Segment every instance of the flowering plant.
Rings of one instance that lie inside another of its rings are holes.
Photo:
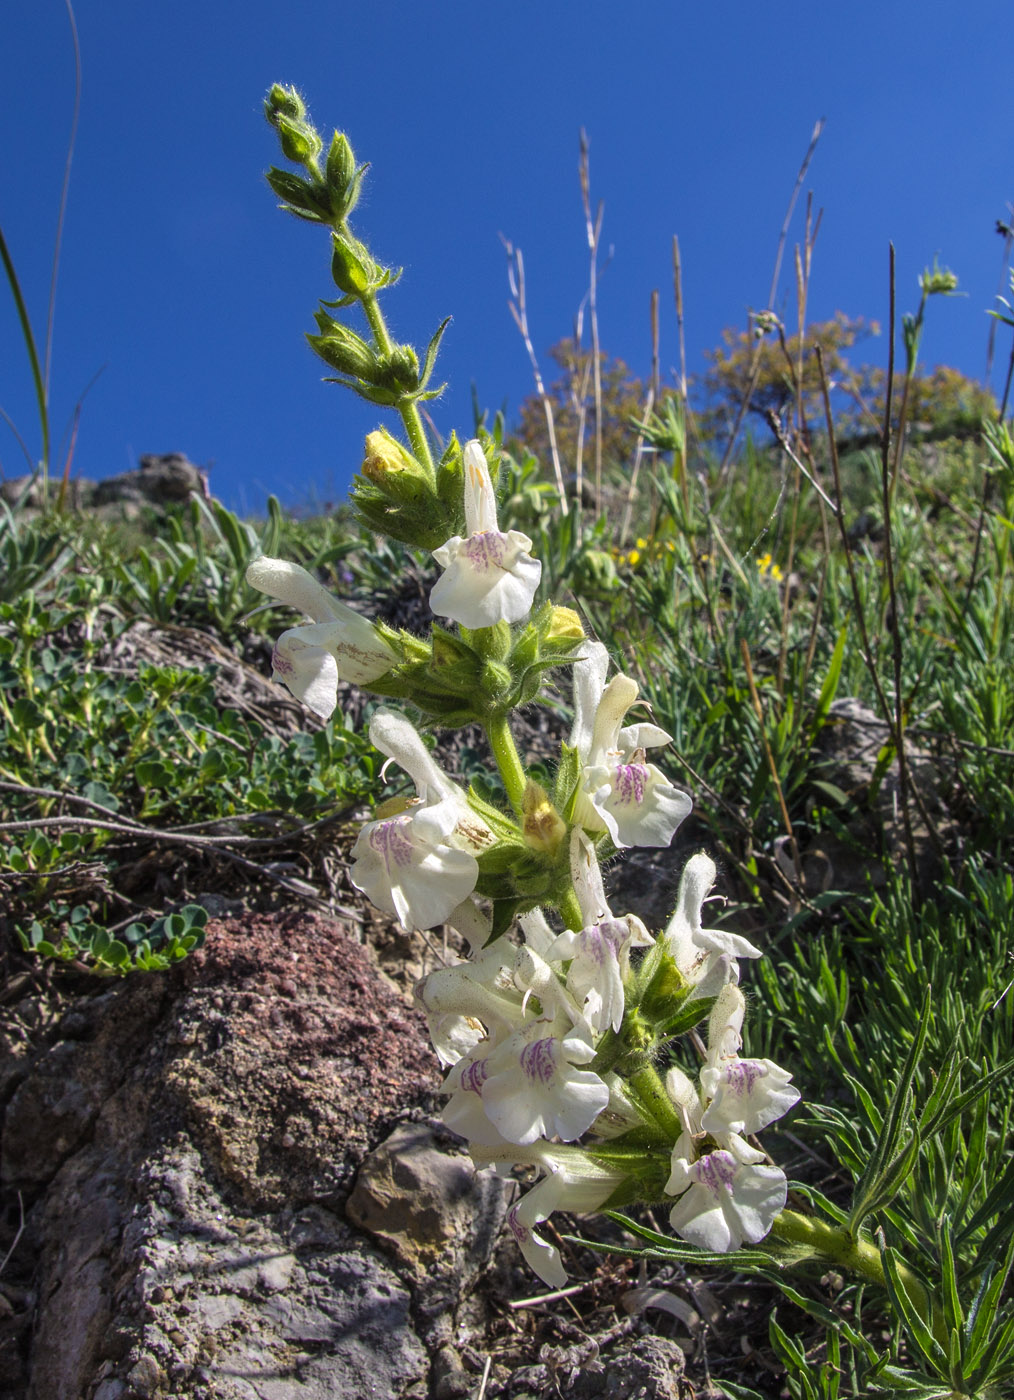
[[[751,1139],[799,1098],[787,1073],[769,1061],[740,1057],[745,1001],[738,987],[739,959],[760,956],[741,936],[705,928],[703,910],[717,873],[703,852],[687,862],[671,923],[655,935],[635,915],[609,908],[600,863],[630,846],[668,847],[692,802],[647,755],[663,751],[671,737],[638,710],[638,684],[622,672],[609,678],[609,656],[570,609],[537,601],[542,570],[529,536],[498,527],[496,485],[500,447],[488,434],[449,446],[436,464],[416,406],[433,364],[434,343],[420,375],[415,352],[390,342],[377,295],[391,280],[347,226],[361,177],[345,138],[336,134],[323,170],[317,159],[323,148],[295,92],[275,87],[266,104],[288,155],[304,165],[307,181],[276,170],[268,177],[292,210],[332,226],[333,274],[345,305],[360,303],[374,336],[371,345],[322,308],[311,344],[359,393],[400,411],[409,441],[372,433],[352,498],[366,524],[430,550],[440,572],[429,599],[436,622],[428,639],[375,624],[330,595],[303,568],[261,556],[246,571],[249,583],[310,618],[281,635],[274,650],[274,675],[323,718],[334,710],[340,680],[409,706],[430,726],[482,725],[506,799],[500,806],[460,787],[439,767],[406,712],[384,705],[370,721],[370,740],[415,783],[415,797],[381,805],[353,846],[352,882],[409,930],[448,924],[466,939],[470,956],[428,975],[416,990],[446,1075],[444,1121],[467,1141],[475,1161],[506,1173],[523,1166],[540,1179],[509,1215],[512,1230],[529,1264],[549,1284],[565,1280],[559,1252],[537,1228],[552,1212],[665,1202],[676,1235],[716,1252],[763,1240],[786,1201],[786,1176]],[[574,721],[548,792],[526,771],[511,732],[512,711],[539,699],[551,667],[573,672]],[[675,1056],[679,1039],[706,1020],[707,1056],[695,1082]]]
[[[618,1215],[661,1259],[723,1260],[765,1273],[860,1356],[862,1393],[909,1393],[908,1377],[855,1330],[787,1286],[780,1273],[788,1265],[830,1266],[878,1286],[933,1377],[917,1394],[995,1394],[991,1378],[1014,1373],[1014,1320],[999,1321],[1000,1292],[1014,1259],[1013,1241],[1001,1269],[985,1268],[968,1317],[962,1314],[952,1252],[937,1294],[867,1220],[894,1202],[918,1155],[1014,1069],[1008,1061],[963,1090],[956,1046],[921,1114],[915,1116],[913,1084],[931,1017],[929,991],[886,1115],[867,1105],[877,1143],[865,1157],[845,1114],[813,1105],[857,1179],[849,1211],[803,1185],[790,1210],[786,1175],[761,1147],[756,1135],[791,1111],[801,1097],[785,1068],[742,1050],[746,1000],[739,986],[741,961],[762,955],[744,936],[706,926],[705,909],[718,875],[707,852],[692,853],[682,869],[675,909],[666,927],[650,931],[636,914],[609,907],[601,867],[630,847],[667,848],[693,805],[657,762],[671,739],[644,710],[634,678],[611,670],[607,649],[587,633],[577,612],[541,597],[543,569],[527,534],[499,526],[497,489],[503,455],[500,440],[482,431],[462,445],[453,435],[437,457],[421,418],[445,321],[422,356],[391,338],[378,299],[398,274],[378,263],[348,225],[364,175],[344,135],[336,133],[327,152],[296,91],[276,85],[265,105],[286,155],[304,174],[272,169],[267,178],[292,214],[330,229],[336,301],[322,303],[310,344],[346,387],[401,416],[405,442],[381,428],[370,434],[351,502],[367,529],[430,552],[439,572],[428,596],[435,623],[425,638],[369,619],[328,594],[308,572],[282,560],[258,557],[246,572],[249,583],[308,617],[278,638],[273,673],[321,717],[332,714],[340,682],[354,683],[385,701],[370,719],[370,738],[413,782],[416,795],[380,804],[354,842],[351,879],[374,903],[410,930],[450,926],[469,954],[425,976],[415,992],[445,1074],[443,1120],[466,1141],[477,1166],[524,1177],[528,1188],[509,1212],[509,1228],[532,1269],[554,1289],[565,1282],[564,1260],[546,1221],[557,1210],[585,1213],[651,1205],[666,1211],[669,1236]],[[547,787],[525,765],[511,729],[514,712],[541,700],[550,670],[570,676],[574,721]],[[491,782],[466,790],[439,767],[420,731],[476,724],[489,740]],[[370,332],[365,338],[332,313],[359,307]],[[1009,1200],[999,1186],[988,1196],[990,1209]]]

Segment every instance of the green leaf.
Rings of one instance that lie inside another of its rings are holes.
[[[909,1168],[918,1151],[919,1135],[915,1130],[908,1144],[899,1152],[898,1145],[904,1126],[910,1119],[913,1095],[912,1084],[925,1042],[929,1025],[932,987],[926,986],[918,1028],[899,1078],[886,1121],[868,1165],[855,1190],[849,1223],[849,1233],[856,1238],[863,1222],[871,1211],[881,1207],[891,1199],[904,1180],[906,1163]]]
[[[114,814],[118,812],[120,805],[119,800],[101,781],[93,780],[84,785],[81,791],[81,795],[90,801]]]
[[[922,1317],[908,1293],[901,1278],[895,1251],[885,1243],[881,1232],[879,1243],[887,1290],[895,1310],[903,1319],[914,1342],[935,1373],[942,1378],[949,1378],[948,1358],[942,1347],[933,1335],[926,1320]]]
[[[27,697],[20,697],[10,706],[14,730],[32,731],[41,727],[45,722],[45,713],[35,701]]]

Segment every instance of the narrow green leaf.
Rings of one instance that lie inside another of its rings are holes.
[[[901,1279],[894,1250],[885,1243],[881,1232],[879,1243],[887,1290],[895,1310],[905,1322],[910,1335],[923,1356],[938,1376],[949,1379],[948,1359],[943,1349],[933,1336],[927,1323],[918,1312]]]
[[[952,1237],[948,1225],[944,1222],[939,1233],[940,1244],[941,1292],[945,1322],[949,1332],[956,1333],[964,1324],[964,1314],[960,1299]]]
[[[904,1125],[911,1113],[913,1079],[921,1056],[929,1026],[932,987],[926,986],[918,1027],[896,1087],[886,1122],[868,1166],[855,1190],[849,1225],[850,1233],[855,1237],[870,1211],[891,1198],[883,1194],[887,1184],[883,1179],[888,1161],[893,1165],[888,1170],[895,1191],[902,1179],[898,1174],[898,1164],[905,1154],[898,1155],[898,1144]],[[916,1133],[911,1142],[919,1141]]]

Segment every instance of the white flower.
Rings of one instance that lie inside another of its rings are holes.
[[[527,1145],[542,1137],[558,1136],[565,1141],[574,1141],[589,1129],[610,1100],[609,1088],[597,1073],[574,1068],[594,1058],[594,1049],[580,1034],[558,1035],[554,1023],[542,1019],[530,1022],[484,1055],[480,1046],[451,1070],[443,1088],[451,1097],[441,1116],[448,1127],[480,1145],[502,1142]],[[488,1127],[495,1129],[491,1139]]]
[[[505,535],[498,530],[495,496],[484,453],[477,439],[467,442],[463,452],[465,472],[464,497],[467,537],[455,536],[432,553],[444,571],[430,595],[430,606],[436,616],[446,617],[469,629],[488,628],[501,621],[513,623],[528,617],[541,577],[541,563],[531,557],[532,540],[514,529]]]
[[[584,657],[574,665],[575,720],[569,744],[579,752],[583,771],[574,818],[590,832],[608,830],[616,847],[642,846],[667,847],[677,828],[693,809],[690,796],[673,786],[657,766],[645,763],[645,750],[671,742],[668,733],[653,724],[643,723],[622,727],[623,719],[638,697],[637,683],[627,676],[617,675],[606,686],[607,650],[599,643],[588,643]]]
[[[709,1023],[708,1057],[700,1076],[700,1096],[684,1073],[675,1067],[667,1073],[666,1088],[683,1117],[684,1129],[673,1148],[670,1178],[664,1191],[681,1197],[670,1212],[671,1227],[688,1242],[716,1252],[725,1252],[762,1239],[785,1204],[788,1184],[781,1169],[766,1163],[763,1153],[749,1145],[740,1134],[755,1132],[784,1114],[800,1098],[797,1089],[787,1087],[790,1076],[770,1061],[740,1060],[737,1054],[746,1001],[737,986],[730,983],[720,990]],[[700,1151],[705,1141],[718,1145],[708,1152]]]
[[[419,797],[396,814],[365,824],[353,848],[352,882],[379,908],[396,916],[406,928],[429,928],[446,921],[473,891],[479,874],[475,853],[495,840],[487,825],[470,809],[462,791],[440,770],[408,719],[382,708],[375,713],[369,727],[372,744],[401,765],[414,780]]]
[[[572,832],[571,855],[572,878],[584,922],[581,931],[566,930],[553,941],[546,954],[549,960],[569,961],[566,988],[581,1003],[592,1030],[599,1034],[609,1027],[619,1032],[625,1010],[625,985],[630,972],[630,948],[650,946],[653,941],[641,920],[632,914],[618,920],[612,915],[605,897],[600,869],[593,845],[579,827]]]
[[[558,1209],[581,1214],[598,1210],[625,1180],[623,1170],[613,1170],[586,1155],[580,1148],[537,1143],[527,1148],[512,1147],[478,1154],[482,1160],[496,1163],[521,1162],[539,1167],[547,1174],[508,1212],[507,1223],[527,1263],[543,1282],[553,1288],[563,1287],[568,1279],[558,1249],[536,1233],[536,1227]]]
[[[741,1043],[740,1033],[745,1009],[745,999],[737,987],[729,984],[718,996],[709,1021],[709,1042],[707,1060],[700,1073],[701,1092],[708,1105],[701,1119],[701,1129],[715,1137],[725,1134],[754,1134],[789,1111],[800,1099],[800,1091],[790,1084],[791,1074],[767,1059],[741,1059],[737,1053]]]
[[[670,1213],[670,1225],[683,1239],[701,1248],[722,1253],[739,1248],[744,1242],[756,1243],[767,1235],[775,1218],[786,1205],[787,1185],[785,1175],[778,1167],[742,1162],[731,1150],[719,1149],[692,1161],[674,1158],[672,1175],[665,1189],[671,1194],[683,1194]]]
[[[312,623],[292,628],[281,635],[275,645],[272,661],[274,678],[284,683],[294,695],[325,720],[336,709],[338,681],[367,685],[391,669],[400,660],[368,620],[332,596],[305,568],[287,561],[262,556],[252,561],[245,574],[248,584],[315,619]]]
[[[675,911],[662,937],[680,972],[695,987],[694,998],[716,995],[724,984],[730,981],[738,982],[739,973],[737,959],[760,957],[762,952],[742,936],[722,930],[705,930],[702,925],[702,907],[715,881],[717,873],[714,862],[704,853],[697,853],[690,858],[682,872]]]

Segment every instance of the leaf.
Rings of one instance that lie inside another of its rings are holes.
[[[926,986],[918,1028],[899,1078],[886,1121],[868,1165],[855,1189],[848,1230],[854,1239],[871,1210],[881,1207],[891,1199],[904,1180],[906,1161],[909,1167],[918,1151],[919,1133],[913,1128],[908,1145],[898,1153],[898,1145],[905,1123],[910,1117],[913,1097],[912,1084],[925,1042],[930,1020],[931,986]]]
[[[119,800],[101,781],[93,780],[83,786],[81,795],[91,802],[113,814],[118,813],[120,805]]]
[[[901,1278],[895,1251],[885,1243],[881,1231],[879,1243],[887,1290],[896,1313],[902,1317],[915,1344],[937,1374],[944,1378],[949,1376],[948,1357],[939,1343],[934,1337],[926,1321],[918,1311],[907,1291]]]

